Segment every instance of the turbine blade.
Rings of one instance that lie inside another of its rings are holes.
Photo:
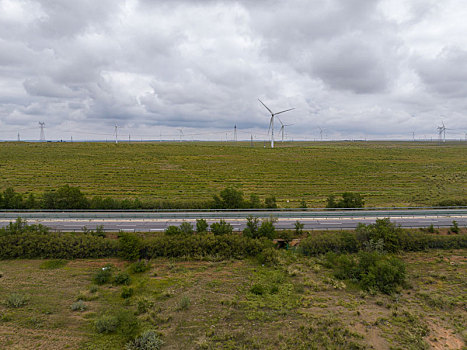
[[[285,112],[286,112],[290,111],[295,109],[296,108],[292,108],[290,109],[284,110],[273,114],[277,115]]]
[[[280,118],[279,117],[275,117],[278,119],[282,126],[284,125]]]
[[[258,97],[259,102],[272,114],[274,113],[261,101]]]

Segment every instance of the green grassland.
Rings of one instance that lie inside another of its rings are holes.
[[[393,295],[369,294],[346,282],[336,280],[319,258],[310,258],[283,251],[276,267],[263,266],[251,260],[219,261],[193,261],[158,259],[152,260],[150,270],[140,273],[130,273],[134,295],[124,300],[120,294],[125,287],[111,284],[95,285],[92,281],[93,274],[110,262],[116,270],[129,271],[127,262],[116,259],[93,259],[68,261],[32,260],[0,261],[0,270],[4,276],[0,278],[0,349],[121,349],[127,340],[122,329],[110,334],[98,334],[94,328],[95,320],[106,314],[128,312],[139,320],[140,330],[152,329],[158,332],[165,344],[162,349],[418,349],[439,348],[460,349],[466,346],[467,326],[467,249],[460,250],[407,253],[400,255],[407,264],[409,285],[399,293]],[[26,298],[25,304],[16,308],[5,302],[12,293],[19,293]],[[72,311],[71,305],[79,299],[84,300],[86,311]]]
[[[335,142],[279,143],[275,149],[264,148],[262,143],[256,143],[254,147],[249,147],[249,143],[191,142],[171,143],[44,143],[0,143],[0,190],[11,186],[20,192],[41,194],[44,190],[57,188],[66,184],[79,187],[88,196],[100,195],[121,198],[159,199],[177,201],[194,201],[210,199],[226,186],[233,186],[244,191],[245,195],[256,193],[263,198],[268,195],[275,195],[280,207],[298,207],[303,198],[309,207],[324,207],[326,196],[346,191],[359,192],[365,197],[366,206],[405,206],[430,205],[444,199],[463,199],[467,197],[467,144],[462,142],[441,144],[424,142]]]

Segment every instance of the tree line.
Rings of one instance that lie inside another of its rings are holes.
[[[276,198],[273,196],[267,196],[263,201],[257,194],[251,194],[249,199],[245,199],[243,192],[237,189],[230,187],[223,189],[218,195],[214,195],[211,200],[201,201],[179,201],[157,200],[147,200],[143,201],[137,198],[131,199],[121,199],[109,197],[94,196],[90,198],[85,195],[79,188],[68,185],[65,185],[57,189],[48,190],[38,197],[33,194],[25,195],[16,191],[10,187],[0,193],[0,209],[111,209],[115,210],[144,209],[244,209],[277,208]]]

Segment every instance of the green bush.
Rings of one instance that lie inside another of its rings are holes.
[[[262,220],[261,226],[260,226],[258,230],[257,235],[259,238],[264,237],[269,239],[273,239],[275,236],[276,230],[275,232],[275,227],[274,225],[277,220],[276,218],[270,217],[272,218]]]
[[[6,305],[11,308],[18,308],[23,306],[27,304],[29,300],[29,298],[23,294],[19,293],[12,293],[7,296],[6,301]]]
[[[140,257],[141,240],[136,234],[130,233],[120,233],[118,241],[119,243],[119,255],[124,259],[130,261],[134,261],[139,259]]]
[[[214,235],[222,235],[231,234],[233,231],[233,227],[222,219],[218,222],[212,223],[210,227],[211,231]]]
[[[180,235],[182,233],[179,227],[171,225],[172,226],[168,226],[165,230],[165,234],[169,236],[178,235]]]
[[[450,232],[457,234],[459,234],[460,231],[457,221],[454,220],[452,223],[452,226],[450,228]]]
[[[129,266],[129,271],[132,273],[141,273],[149,270],[151,267],[150,263],[147,261],[142,260],[134,263]]]
[[[243,235],[247,237],[254,238],[258,238],[259,220],[260,219],[256,217],[252,217],[251,215],[247,217],[246,227],[243,231]]]
[[[257,258],[259,263],[265,265],[275,265],[279,262],[277,250],[274,248],[266,248],[260,254],[259,253]]]
[[[133,296],[134,292],[133,288],[129,287],[123,287],[120,296],[124,299],[131,298],[129,297]]]
[[[255,284],[249,289],[250,293],[257,295],[262,295],[266,294],[266,289],[263,285],[259,284]]]
[[[265,198],[265,207],[268,208],[272,209],[273,208],[277,208],[277,205],[275,196],[269,196]]]
[[[114,283],[117,285],[129,285],[131,282],[131,278],[128,273],[123,272],[119,272],[115,277],[114,279]]]
[[[184,222],[180,225],[180,229],[181,233],[186,235],[193,234],[193,225],[191,223],[187,222]]]
[[[306,255],[315,255],[324,254],[328,252],[345,253],[353,253],[358,251],[358,243],[355,234],[343,231],[344,232],[320,234],[307,237],[300,242],[299,251]]]
[[[105,266],[97,271],[94,275],[93,278],[93,282],[99,285],[102,285],[111,282],[113,273],[112,268],[108,266]]]
[[[297,236],[301,236],[303,233],[304,224],[302,223],[298,220],[296,220],[296,222],[294,224],[295,233]]]
[[[159,350],[164,343],[156,332],[152,330],[147,330],[139,336],[125,345],[125,350]]]
[[[80,190],[78,187],[73,187],[66,185],[61,187],[55,191],[46,191],[43,196],[42,205],[43,209],[88,209],[90,206],[90,202]]]
[[[391,252],[397,252],[401,247],[400,237],[401,237],[403,230],[398,226],[391,222],[389,218],[383,219],[376,219],[375,224],[370,224],[366,225],[361,223],[357,225],[356,232],[357,239],[363,248],[364,243],[371,240],[376,241],[382,240],[384,246],[384,250]]]
[[[208,231],[209,226],[206,220],[204,219],[197,219],[196,222],[196,232],[199,233],[204,233]]]
[[[361,287],[366,290],[378,290],[383,293],[390,294],[405,282],[406,275],[405,268],[403,261],[393,256],[376,252],[368,252],[360,251],[357,256],[347,255],[338,255],[334,253],[328,253],[326,256],[326,266],[332,268],[334,272],[334,276],[339,279],[345,279],[357,281]]]
[[[360,194],[356,193],[346,192],[342,194],[342,198],[340,200],[336,201],[334,194],[329,196],[328,195],[326,208],[363,208],[364,206],[364,202],[363,198]]]
[[[115,332],[117,329],[120,323],[118,317],[114,315],[103,315],[96,320],[94,324],[96,332],[98,333],[102,333],[106,334]]]

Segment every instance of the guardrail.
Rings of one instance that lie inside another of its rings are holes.
[[[194,219],[245,218],[250,215],[257,217],[267,217],[271,216],[279,218],[331,218],[348,217],[363,218],[367,217],[426,216],[467,216],[467,209],[458,208],[446,209],[441,208],[401,209],[366,209],[362,210],[341,210],[337,211],[297,210],[229,210],[195,211],[168,211],[164,212],[156,211],[58,211],[4,211],[0,212],[0,219],[11,219],[19,217],[26,219],[63,219],[68,218],[81,219]]]

